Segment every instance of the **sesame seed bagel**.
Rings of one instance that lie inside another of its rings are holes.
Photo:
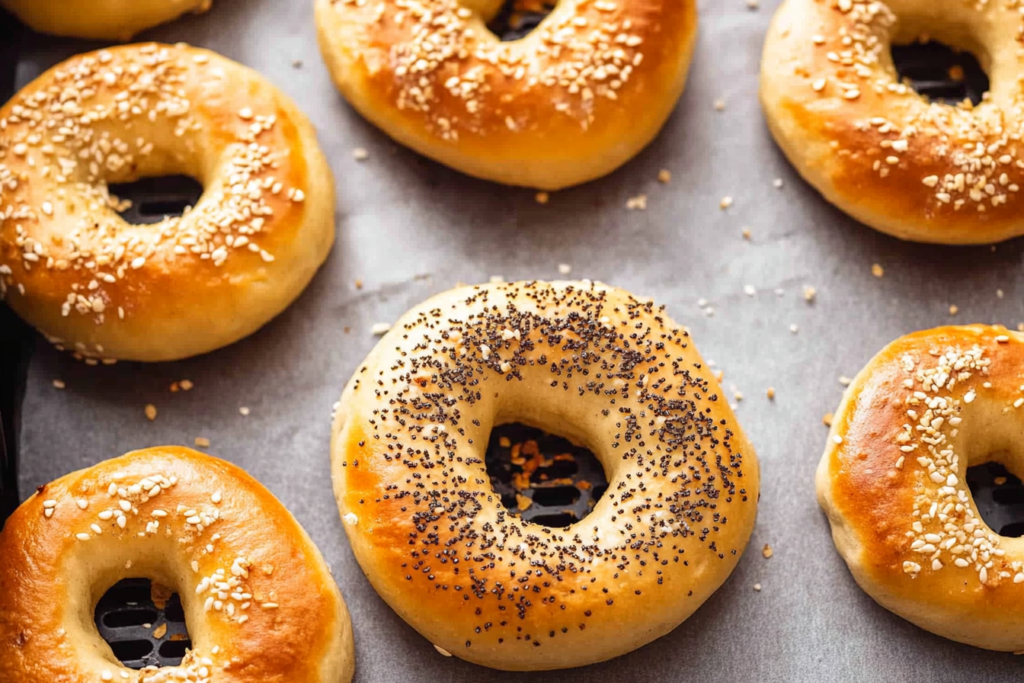
[[[817,496],[831,523],[833,540],[859,585],[883,607],[938,635],[982,648],[1014,652],[1024,650],[1024,539],[998,536],[980,516],[966,482],[967,467],[995,460],[1018,474],[1024,469],[1024,456],[1020,436],[1024,410],[1024,336],[998,327],[976,325],[940,328],[908,335],[890,344],[869,362],[850,386],[834,418],[829,441],[817,471]]]
[[[871,227],[903,239],[936,243],[961,244],[991,243],[1024,234],[1020,185],[1024,180],[1024,96],[1018,76],[1024,66],[1019,44],[1024,21],[1015,2],[969,2],[962,0],[785,0],[775,15],[765,43],[761,73],[761,98],[772,135],[800,174],[838,208]],[[912,42],[924,36],[975,52],[990,77],[991,89],[979,106],[934,104],[900,81],[892,60],[891,44]]]
[[[656,136],[683,91],[695,42],[697,19],[696,0],[562,0],[534,31],[518,41],[502,42],[485,25],[502,7],[502,0],[387,0],[370,3],[360,0],[316,0],[316,18],[321,51],[336,84],[352,106],[396,141],[466,174],[506,184],[553,190],[601,177],[628,161]]]
[[[619,289],[591,282],[523,282],[466,287],[440,294],[409,311],[380,342],[348,384],[338,405],[333,428],[332,458],[335,492],[352,550],[374,588],[395,611],[441,651],[485,666],[508,670],[539,670],[580,666],[616,657],[666,634],[690,616],[730,575],[746,546],[754,524],[759,486],[757,457],[686,331],[666,317],[662,308]],[[609,488],[586,518],[566,528],[549,528],[508,513],[491,487],[483,459],[493,426],[518,421],[558,434],[592,450],[606,471]]]
[[[7,521],[0,538],[0,667],[5,683],[126,681],[130,683],[252,683],[258,681],[287,681],[297,683],[349,683],[354,673],[352,629],[345,603],[316,546],[286,508],[252,477],[229,463],[178,446],[139,450],[66,476],[37,490]],[[149,578],[180,594],[192,644],[180,666],[134,671],[123,666],[100,636],[93,619],[98,600],[119,580],[135,577]]]
[[[127,40],[140,31],[174,19],[188,12],[201,13],[209,9],[213,0],[0,0],[0,5],[17,16],[20,20],[36,31],[62,36],[90,39],[121,41]]]
[[[211,351],[252,333],[284,309],[302,291],[326,257],[334,240],[333,180],[310,123],[287,97],[256,72],[203,49],[147,43],[102,50],[74,57],[40,76],[0,109],[0,291],[13,309],[53,341],[89,359],[172,360]],[[110,193],[107,185],[177,173],[198,179],[206,189],[194,208],[151,225],[129,225],[118,213],[125,205]]]

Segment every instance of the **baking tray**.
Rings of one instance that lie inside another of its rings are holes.
[[[907,332],[949,323],[994,322],[1014,327],[1024,319],[1024,272],[1020,240],[991,247],[949,248],[902,243],[857,224],[836,211],[796,177],[766,131],[757,99],[759,59],[774,0],[752,10],[744,0],[700,1],[701,33],[687,90],[661,136],[635,160],[609,177],[553,196],[540,206],[531,192],[470,179],[401,148],[354,113],[333,89],[316,47],[311,1],[216,0],[212,11],[146,32],[141,38],[195,43],[254,67],[290,94],[312,118],[336,175],[338,243],[322,270],[296,304],[254,336],[213,354],[172,364],[87,367],[37,340],[28,373],[20,437],[20,494],[72,470],[138,447],[210,438],[209,452],[242,465],[289,506],[321,548],[346,597],[355,626],[358,681],[858,681],[996,681],[1019,677],[1021,664],[1012,657],[958,645],[923,631],[880,608],[856,586],[831,543],[828,526],[814,499],[813,474],[827,435],[821,418],[840,402],[840,375],[851,376],[886,343]],[[572,265],[572,276],[607,281],[663,302],[672,316],[689,327],[706,359],[716,361],[740,419],[759,452],[764,479],[758,521],[750,546],[730,580],[685,624],[657,642],[611,662],[571,671],[525,674],[495,672],[440,655],[387,607],[362,575],[349,549],[328,480],[329,415],[344,383],[375,342],[371,325],[394,320],[409,307],[459,282],[559,277],[558,264]],[[19,86],[61,59],[99,44],[29,35],[19,41],[15,73]],[[647,210],[626,210],[627,200],[646,194]],[[168,386],[186,378],[195,388],[171,394]],[[155,422],[143,416],[147,402],[159,408]],[[660,169],[672,171],[671,184],[656,181]],[[371,153],[363,163],[353,158],[357,146]],[[804,286],[817,289],[813,302],[805,301]],[[884,278],[871,275],[875,263],[884,267]]]

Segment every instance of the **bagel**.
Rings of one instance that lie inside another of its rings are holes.
[[[501,42],[485,25],[502,8],[502,0],[385,0],[369,3],[358,0],[316,0],[316,18],[320,48],[334,82],[355,109],[397,141],[426,156],[472,176],[507,184],[550,190],[577,184],[608,174],[634,156],[657,135],[683,91],[695,43],[697,20],[696,0],[562,0],[531,34],[517,41]]]
[[[754,524],[759,486],[758,459],[686,331],[666,317],[662,308],[619,289],[591,282],[521,282],[460,288],[439,295],[410,310],[379,343],[348,384],[337,407],[332,432],[332,460],[335,494],[353,552],[376,591],[399,615],[440,650],[481,665],[508,670],[540,670],[580,666],[616,657],[666,634],[690,616],[730,575],[746,546]],[[609,488],[586,518],[564,529],[526,522],[506,510],[491,487],[483,459],[493,426],[516,421],[554,432],[592,450],[606,471]]]
[[[797,171],[831,203],[867,226],[906,240],[951,244],[991,243],[1024,234],[1020,186],[1024,179],[1024,95],[1018,79],[1024,60],[1018,48],[1023,23],[1015,3],[950,0],[785,0],[775,15],[765,43],[761,72],[761,99],[772,134]],[[990,77],[991,89],[979,106],[952,106],[931,102],[900,81],[892,60],[891,44],[911,42],[924,35],[976,54]]]
[[[310,123],[287,97],[255,72],[208,51],[185,46],[148,43],[101,50],[75,57],[41,75],[0,110],[0,292],[16,312],[56,343],[90,359],[173,360],[214,350],[252,333],[284,309],[302,291],[326,257],[334,240],[333,180]],[[117,214],[120,202],[108,192],[108,184],[173,174],[193,176],[206,187],[203,195],[192,210],[152,225],[129,225]]]
[[[255,681],[287,681],[297,683],[347,683],[353,676],[354,660],[351,624],[345,603],[316,546],[287,509],[260,484],[236,466],[179,446],[140,450],[66,476],[37,490],[7,521],[0,538],[0,665],[5,683],[128,681],[132,683],[251,683]],[[94,609],[105,592],[123,578],[148,577],[180,594],[192,644],[180,666],[134,671],[121,665],[94,625]]]
[[[968,467],[994,460],[1019,473],[1024,467],[1020,435],[1024,404],[1024,336],[998,327],[973,325],[941,328],[908,335],[890,344],[871,360],[851,384],[833,420],[829,441],[816,473],[818,499],[831,524],[833,541],[859,585],[883,607],[927,630],[947,638],[986,649],[1014,652],[1024,650],[1024,613],[1018,608],[1024,598],[1024,539],[1001,537],[982,520],[966,482]]]
[[[140,31],[175,19],[188,12],[199,13],[207,11],[212,4],[212,0],[0,0],[0,5],[17,16],[21,21],[36,31],[55,35],[96,40],[125,41]]]

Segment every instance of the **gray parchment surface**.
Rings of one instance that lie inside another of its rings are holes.
[[[942,248],[901,243],[848,220],[799,180],[773,144],[757,102],[759,55],[775,0],[752,12],[743,0],[701,0],[701,34],[687,90],[661,136],[635,160],[606,179],[553,195],[546,207],[536,203],[532,192],[472,180],[402,149],[352,111],[336,92],[319,57],[310,0],[215,0],[213,11],[152,30],[141,37],[206,46],[257,69],[292,96],[314,121],[338,182],[337,245],[323,269],[295,305],[251,338],[209,355],[173,364],[88,367],[41,344],[31,366],[22,437],[21,493],[77,468],[144,446],[211,439],[210,453],[242,465],[281,498],[320,545],[349,603],[356,634],[358,682],[441,681],[564,682],[571,681],[993,681],[1020,678],[1022,664],[1009,655],[990,653],[942,640],[888,613],[859,590],[835,550],[813,493],[813,472],[827,437],[821,419],[841,397],[840,375],[853,376],[876,351],[903,333],[948,323],[997,322],[1013,327],[1024,319],[1021,241],[984,248]],[[506,674],[441,656],[379,600],[349,551],[330,488],[328,464],[329,414],[347,378],[375,342],[369,329],[457,282],[558,277],[559,263],[572,264],[572,276],[603,280],[665,303],[671,316],[690,328],[703,354],[725,371],[724,386],[743,392],[737,414],[761,456],[763,488],[756,532],[733,577],[689,621],[663,639],[617,660],[584,669],[540,674]],[[27,41],[19,69],[19,85],[61,59],[96,44],[39,38]],[[627,198],[646,193],[647,211],[626,211]],[[170,382],[187,378],[196,384],[191,392],[168,393]],[[143,417],[147,402],[160,410],[154,423]],[[816,286],[818,298],[808,305],[802,286]],[[655,180],[662,167],[674,174],[668,186]],[[371,153],[361,164],[351,154],[359,146]],[[709,318],[696,303],[704,297],[715,312]],[[876,261],[886,269],[882,280],[871,276]],[[766,542],[775,550],[769,561],[759,552]],[[728,211],[718,207],[724,195],[735,199]],[[66,381],[66,391],[53,389],[54,377]]]

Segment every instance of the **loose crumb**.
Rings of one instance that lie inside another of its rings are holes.
[[[762,585],[759,583],[755,583],[753,586],[753,590],[759,593],[762,589]]]
[[[157,627],[152,633],[153,638],[158,640],[162,638],[167,634],[168,626],[166,622]]]
[[[535,196],[535,201],[539,204],[544,205],[549,202],[550,196],[548,192],[545,192],[537,192]]]
[[[182,379],[179,383],[181,390],[186,391],[190,391],[194,386],[193,382],[187,379]]]
[[[803,295],[805,300],[809,303],[814,301],[816,297],[817,291],[815,287],[809,285],[805,285],[803,289]]]
[[[356,161],[366,161],[369,157],[369,153],[367,149],[360,147],[354,149],[352,153],[353,157]]]
[[[823,424],[828,427],[832,427],[834,417],[833,413],[829,412],[824,415],[822,419]]]
[[[726,106],[726,103],[724,99],[719,98],[714,101],[714,106],[715,110],[720,112],[725,110]]]
[[[774,387],[769,387],[767,390],[767,396],[769,400],[774,400],[776,395],[776,391],[775,391]]]
[[[563,263],[558,265],[558,272],[562,275],[569,275],[572,271],[572,266],[568,264]]]
[[[354,284],[356,289],[359,290],[363,289],[364,283],[362,279],[356,279]]]
[[[759,9],[759,0],[746,0],[746,4],[748,9],[752,11],[755,11]]]
[[[733,202],[733,198],[730,196],[724,196],[720,201],[720,209],[725,210],[732,206]]]
[[[507,437],[499,437],[499,445],[504,448],[508,448],[512,446],[511,440]]]
[[[144,413],[148,420],[153,421],[157,418],[157,408],[152,404],[147,404],[144,409]]]
[[[872,275],[876,278],[882,278],[884,275],[884,270],[882,266],[878,263],[874,263],[871,268]]]
[[[628,198],[626,204],[627,210],[646,210],[647,206],[647,197],[645,194],[641,194],[634,197]]]
[[[840,384],[844,386],[848,386],[852,383],[852,379],[844,375],[841,375],[838,380]]]
[[[300,59],[296,59],[292,61],[292,67],[298,69],[302,67],[304,62]]]
[[[750,241],[752,238],[752,233],[750,228],[744,227],[741,234],[744,240]]]
[[[62,390],[66,388],[65,382],[59,379],[53,379],[52,382],[53,387],[57,389]]]
[[[996,477],[994,480],[995,485],[999,486],[1003,485],[1007,482],[1007,478],[1005,477],[999,476],[1001,477]]]
[[[1002,289],[998,289],[997,288],[996,293],[997,298],[1001,299],[1004,298],[1004,292]]]
[[[661,169],[658,174],[657,178],[660,183],[666,184],[670,183],[672,178],[672,174],[670,170],[666,169]]]
[[[381,336],[387,333],[391,329],[391,324],[387,323],[375,323],[371,328],[371,333],[375,336]]]
[[[243,406],[239,408],[239,412],[242,416],[246,416],[250,415],[250,408],[245,406]]]
[[[959,308],[955,305],[950,305],[949,309],[949,313],[951,316],[955,316],[958,312]]]
[[[204,448],[209,447],[211,443],[209,438],[203,437],[195,437],[194,442],[195,446]]]
[[[762,550],[762,554],[765,559],[770,559],[773,555],[773,550],[769,544],[765,543]]]

